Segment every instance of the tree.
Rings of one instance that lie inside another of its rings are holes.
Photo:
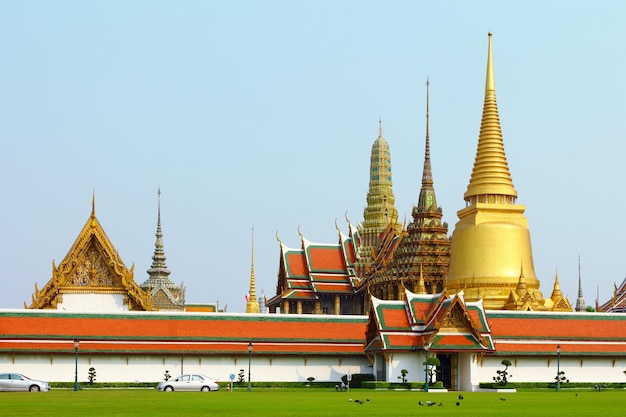
[[[96,379],[96,371],[94,367],[90,367],[88,371],[88,379],[89,385],[92,385]]]
[[[565,375],[565,371],[562,371],[558,372],[555,378],[555,382],[559,385],[562,383],[566,382],[569,383],[569,379],[567,379]]]
[[[441,362],[438,358],[433,356],[428,358],[427,361],[423,362],[423,365],[425,365],[425,370],[427,373],[429,377],[428,383],[429,381],[429,383],[433,381],[433,379],[438,371],[437,368],[441,366]]]
[[[407,383],[407,379],[406,377],[408,373],[408,370],[404,369],[402,369],[401,372],[401,376],[398,376],[398,379],[401,379],[403,385],[406,385]]]
[[[164,374],[164,381],[168,381],[171,377],[171,376],[168,370],[166,370]]]
[[[503,360],[502,360],[501,364],[505,366],[504,370],[497,370],[497,376],[493,377],[493,380],[497,383],[503,386],[507,385],[508,379],[508,378],[514,376],[510,374],[507,372],[509,366],[511,366],[511,362],[509,360],[505,359]]]
[[[240,369],[240,371],[238,375],[238,383],[241,384],[245,383],[245,371],[244,369]]]

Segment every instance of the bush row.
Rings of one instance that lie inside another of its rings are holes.
[[[492,382],[484,382],[479,384],[479,387],[485,389],[519,389],[523,388],[538,389],[545,388],[556,389],[556,383],[552,382],[549,383],[545,382],[509,382],[505,385]],[[597,385],[603,389],[606,388],[616,388],[621,389],[626,388],[626,383],[608,383],[586,382],[564,382],[560,384],[560,388],[589,388],[594,389]]]

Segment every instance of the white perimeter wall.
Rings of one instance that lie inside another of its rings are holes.
[[[206,374],[221,381],[228,381],[231,374],[238,375],[242,368],[248,381],[248,356],[184,356],[96,355],[78,353],[78,379],[82,384],[87,381],[88,369],[93,366],[96,370],[98,382],[157,382],[162,380],[166,369],[172,376],[193,372]],[[365,356],[351,357],[253,356],[251,363],[251,378],[253,382],[268,381],[305,382],[308,377],[314,377],[316,381],[340,381],[342,376],[348,373],[374,373],[374,369]],[[509,370],[511,382],[553,382],[557,372],[557,357],[488,357],[478,358],[475,354],[459,353],[458,364],[458,386],[461,391],[476,391],[480,382],[492,382],[497,370],[505,368],[500,362],[507,358],[512,364]],[[56,382],[74,382],[75,360],[74,354],[0,354],[0,372],[18,372],[33,378]],[[571,382],[593,382],[602,383],[626,381],[626,358],[594,357],[560,357],[560,368]],[[396,353],[388,356],[387,382],[400,382],[401,369],[408,369],[408,382],[424,382],[423,353]],[[385,360],[383,355],[376,355],[376,360]]]
[[[174,377],[182,373],[202,373],[222,381],[229,381],[231,373],[238,376],[240,369],[244,369],[246,382],[248,378],[248,356],[187,356],[91,355],[78,353],[78,380],[82,383],[87,382],[88,370],[91,366],[96,369],[96,382],[157,382],[163,380],[166,369]],[[277,356],[273,357],[253,356],[251,362],[251,378],[252,382],[267,381],[290,381],[305,382],[308,377],[314,377],[317,382],[327,381],[340,382],[342,376],[348,373],[372,373],[372,368],[366,357],[297,357]],[[24,374],[30,378],[56,382],[73,382],[75,374],[75,358],[74,354],[40,355],[0,354],[0,372],[15,372]]]
[[[602,383],[626,381],[626,376],[624,372],[626,368],[626,357],[603,357],[561,356],[559,362],[555,353],[553,357],[542,356],[520,357],[486,357],[473,366],[476,372],[471,381],[475,384],[482,382],[493,382],[493,378],[496,374],[496,370],[503,369],[502,360],[507,359],[512,363],[508,371],[512,376],[508,379],[512,382],[542,382],[553,383],[557,374],[557,361],[560,370],[565,372],[565,377],[571,382],[592,382]]]

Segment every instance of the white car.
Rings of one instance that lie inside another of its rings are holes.
[[[51,387],[48,382],[31,379],[21,374],[13,373],[0,373],[0,391],[28,391],[32,392],[45,391],[49,391]]]
[[[218,381],[202,374],[185,374],[173,379],[160,382],[157,386],[157,391],[217,391],[219,387]]]

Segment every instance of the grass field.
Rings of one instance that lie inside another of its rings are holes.
[[[434,393],[396,391],[376,391],[356,389],[346,392],[322,389],[257,389],[249,393],[245,391],[200,393],[165,393],[147,389],[87,389],[82,391],[56,390],[46,393],[0,393],[0,416],[75,417],[101,416],[105,417],[128,416],[136,417],[175,416],[247,417],[254,416],[282,417],[332,416],[340,417],[359,416],[367,417],[418,416],[537,417],[571,416],[608,417],[622,417],[626,415],[626,390],[588,391],[531,391],[512,393],[461,393],[464,398],[459,401],[457,392]],[[433,401],[442,406],[419,406],[419,402]]]

